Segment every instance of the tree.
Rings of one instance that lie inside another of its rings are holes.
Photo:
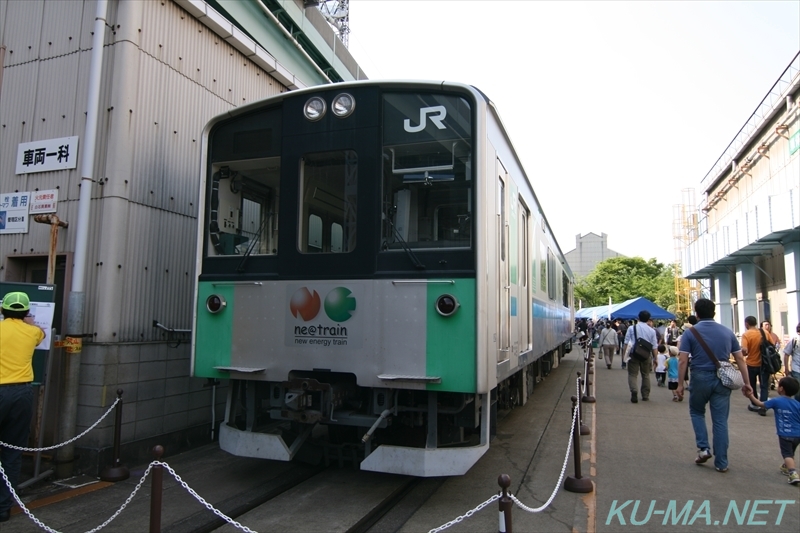
[[[676,299],[674,289],[674,265],[665,266],[654,258],[647,261],[640,257],[615,257],[600,262],[591,273],[576,283],[575,290],[575,298],[581,300],[584,308],[608,304],[609,296],[615,304],[633,298],[645,297],[665,309],[675,305]]]

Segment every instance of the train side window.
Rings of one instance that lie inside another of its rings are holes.
[[[548,266],[547,261],[548,255],[548,251],[547,247],[545,243],[541,243],[540,249],[541,253],[539,260],[540,266],[540,286],[542,291],[549,291],[548,284]]]
[[[333,253],[352,252],[356,245],[357,201],[357,182],[358,156],[353,150],[336,151],[307,154],[300,161],[300,177],[298,249],[302,253]]]
[[[210,185],[210,199],[207,209],[208,224],[207,231],[209,255],[272,255],[277,254],[278,243],[277,230],[280,171],[280,157],[251,160],[223,162],[213,164]]]

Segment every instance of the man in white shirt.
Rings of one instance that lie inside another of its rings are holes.
[[[798,323],[796,329],[796,335],[787,344],[784,348],[784,372],[794,378],[800,380],[800,323]],[[800,391],[795,396],[796,400],[800,401]]]
[[[641,391],[642,401],[648,401],[650,392],[650,376],[653,366],[653,361],[657,354],[657,338],[656,331],[646,323],[651,317],[649,311],[643,310],[638,315],[638,323],[628,328],[625,339],[626,353],[631,356],[627,362],[628,380],[632,403],[638,403],[638,374],[641,374]],[[636,344],[638,338],[649,343],[651,347],[649,354],[641,354],[636,352]]]

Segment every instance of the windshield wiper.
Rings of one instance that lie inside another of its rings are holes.
[[[395,226],[392,219],[394,213],[394,209],[390,207],[389,213],[384,213],[384,216],[393,230],[393,232],[401,246],[417,269],[425,269],[425,266],[412,251],[400,233]]]
[[[260,241],[260,238],[266,225],[268,220],[273,216],[273,213],[268,213],[262,222],[257,233],[255,235],[251,241],[249,246],[242,258],[242,259],[237,267],[236,271],[240,273],[244,271],[244,266],[247,260],[250,256],[255,248],[256,244]]]

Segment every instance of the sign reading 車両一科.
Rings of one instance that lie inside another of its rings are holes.
[[[16,163],[16,174],[21,174],[68,169],[73,169],[77,167],[78,147],[78,136],[43,140],[19,144]]]

